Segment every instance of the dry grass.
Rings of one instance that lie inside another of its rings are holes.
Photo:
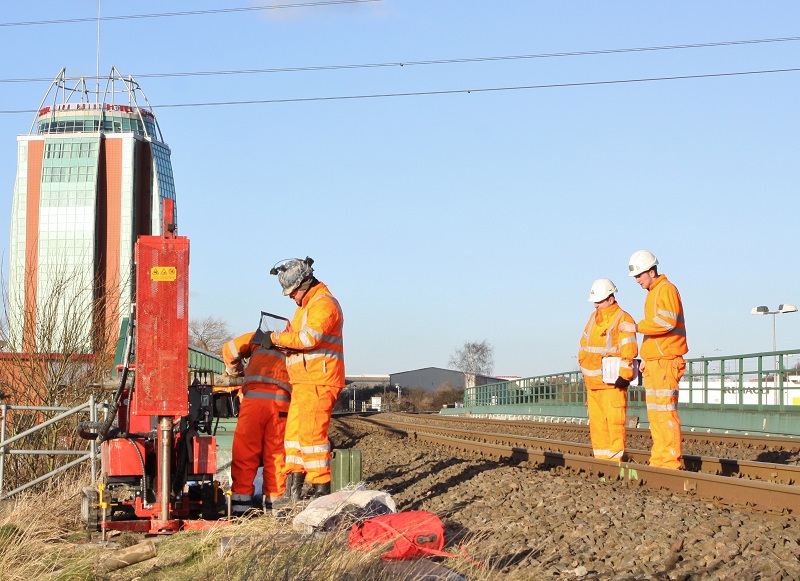
[[[80,495],[80,486],[63,485],[45,492],[29,495],[21,494],[0,504],[0,579],[11,581],[42,578],[66,563],[71,562],[85,552],[78,543],[89,541],[88,533],[82,532],[79,521]]]
[[[44,493],[19,497],[0,505],[0,579],[7,581],[26,581],[30,579],[45,579],[53,581],[94,580],[134,581],[271,580],[347,581],[405,579],[423,579],[423,574],[402,564],[387,569],[376,553],[366,554],[347,549],[345,528],[323,535],[301,535],[291,532],[290,522],[261,517],[238,521],[234,524],[205,531],[189,531],[157,538],[157,557],[110,573],[103,573],[99,566],[113,550],[144,540],[142,535],[110,532],[107,547],[91,539],[79,521],[81,487],[86,480],[64,480],[59,487]],[[498,561],[496,555],[502,554],[502,547],[493,546],[490,535],[476,535],[464,541],[463,546],[469,556],[487,564],[485,569],[477,568],[466,559],[445,559],[443,565],[474,581],[521,578],[520,562]],[[220,554],[221,541],[225,537],[238,537],[233,549]]]

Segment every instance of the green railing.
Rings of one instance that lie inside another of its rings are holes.
[[[699,405],[707,409],[720,408],[727,409],[731,408],[782,411],[800,411],[800,349],[730,356],[722,356],[687,360],[687,370],[682,380],[679,401],[684,404]]]
[[[578,371],[568,372],[520,379],[465,388],[464,401],[464,407],[504,405],[512,405],[581,403],[585,402],[585,388],[582,374]]]
[[[189,355],[188,364],[190,370],[208,370],[212,371],[216,374],[222,374],[225,370],[225,365],[223,359],[218,355],[190,345],[188,355]]]
[[[679,385],[679,402],[683,405],[699,406],[704,409],[727,409],[789,411],[800,412],[800,349],[781,351],[688,359],[685,373]],[[560,406],[586,403],[586,392],[582,374],[576,370],[465,388],[464,408],[513,405]],[[635,381],[628,391],[629,402],[645,402],[645,396],[641,381]]]

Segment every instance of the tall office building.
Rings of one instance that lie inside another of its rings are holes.
[[[8,325],[13,349],[28,352],[58,352],[58,341],[81,342],[80,351],[91,352],[95,346],[95,326],[105,323],[117,327],[122,317],[127,316],[134,291],[133,252],[137,236],[162,233],[162,220],[177,222],[174,183],[169,150],[147,99],[133,77],[123,78],[114,67],[107,78],[67,78],[65,69],[54,79],[39,108],[29,133],[18,137],[17,171],[11,216],[11,242],[9,268]]]

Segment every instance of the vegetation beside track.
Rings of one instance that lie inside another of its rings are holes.
[[[204,531],[183,531],[173,535],[149,538],[156,542],[157,557],[118,570],[103,571],[103,562],[115,551],[147,540],[143,534],[109,531],[105,542],[100,542],[100,534],[87,532],[80,521],[80,490],[87,482],[86,474],[76,472],[73,478],[63,478],[57,486],[0,503],[0,578],[4,581],[28,581],[32,579],[54,581],[131,581],[260,580],[265,579],[338,581],[389,580],[398,578],[374,553],[366,554],[350,550],[346,544],[347,526],[322,535],[301,535],[293,532],[290,520],[278,521],[271,517],[259,516],[235,520],[233,524]]]

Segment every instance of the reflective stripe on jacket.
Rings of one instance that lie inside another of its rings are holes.
[[[267,391],[273,391],[277,388],[288,393],[292,392],[286,365],[286,356],[280,351],[273,349],[262,349],[259,344],[250,343],[256,333],[251,332],[239,336],[229,341],[223,345],[222,354],[228,374],[237,376],[244,374],[243,389],[244,394],[252,390]],[[248,364],[243,366],[246,359]]]
[[[680,295],[676,287],[662,274],[657,277],[651,286],[646,297],[644,312],[644,319],[638,323],[638,332],[643,335],[641,355],[645,361],[655,359],[669,359],[684,355],[688,352],[684,314]]]
[[[623,321],[633,323],[633,318],[626,312],[622,310],[617,302],[608,307],[597,309],[592,313],[581,337],[578,361],[585,379],[587,389],[601,389],[613,387],[613,384],[604,384],[602,376],[602,359],[609,356],[621,358],[619,376],[629,381],[634,378],[633,359],[638,355],[638,348],[635,333],[624,333],[619,330],[619,323]]]
[[[318,385],[343,388],[345,384],[344,352],[343,345],[343,314],[338,302],[323,283],[319,283],[310,289],[303,298],[302,303],[295,313],[292,321],[285,331],[271,333],[273,342],[298,353],[287,355],[287,366],[292,384]]]

